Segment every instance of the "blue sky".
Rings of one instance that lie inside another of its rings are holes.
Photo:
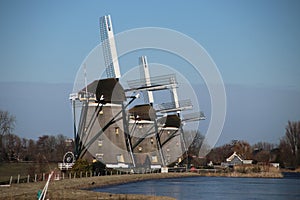
[[[179,31],[193,38],[205,48],[218,66],[226,86],[235,85],[253,88],[251,98],[255,99],[255,89],[273,91],[277,89],[297,94],[294,98],[298,99],[300,90],[300,11],[300,1],[285,1],[266,0],[248,1],[171,1],[46,1],[33,1],[1,0],[0,8],[0,82],[47,83],[53,84],[66,83],[73,83],[80,64],[87,55],[100,42],[98,21],[100,16],[107,14],[112,16],[115,34],[129,29],[149,26],[169,28]],[[263,137],[267,140],[276,141],[283,133],[287,120],[300,120],[300,111],[290,114],[296,105],[290,103],[287,96],[280,105],[274,104],[269,115],[264,118],[259,126],[262,132],[275,132],[275,128],[268,130],[262,129],[265,118],[276,123],[281,122],[276,128],[282,128],[275,137]],[[24,127],[17,124],[16,132],[23,132],[27,135],[34,131],[38,134],[59,131],[40,128],[24,131]],[[241,97],[241,93],[235,92],[227,98],[236,100]],[[1,109],[14,109],[2,100]],[[232,124],[226,124],[225,127],[232,126],[227,132],[238,132]],[[18,117],[20,111],[12,111],[21,122],[26,123],[22,118]],[[282,115],[284,109],[284,116],[275,120],[274,116]],[[63,127],[61,132],[67,132],[71,129]],[[246,134],[240,139],[247,139],[251,137]],[[275,98],[284,94],[277,91]],[[271,100],[262,105],[273,105]],[[238,125],[242,124],[237,120],[233,122]],[[229,135],[225,140],[234,139]],[[1,94],[2,99],[6,99],[5,94]],[[245,124],[244,129],[252,128]],[[239,116],[238,110],[235,114]],[[279,110],[278,106],[282,106]]]
[[[98,18],[105,14],[111,14],[113,19],[115,34],[132,28],[152,26],[170,28],[181,32],[193,38],[207,50],[218,66],[226,83],[292,87],[299,87],[300,68],[298,68],[300,47],[299,43],[300,27],[300,3],[295,1],[194,1],[177,3],[173,1],[132,1],[128,2],[110,1],[91,1],[87,2],[79,1],[11,1],[1,1],[0,11],[0,19],[1,35],[0,39],[1,65],[0,77],[2,81],[73,82],[75,74],[81,62],[90,50],[99,43],[99,31]]]

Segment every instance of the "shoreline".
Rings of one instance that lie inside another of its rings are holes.
[[[51,181],[48,189],[47,198],[51,199],[75,199],[79,198],[94,199],[121,199],[138,200],[145,199],[154,200],[152,199],[170,200],[175,199],[171,197],[159,196],[153,196],[134,194],[115,194],[91,191],[91,189],[121,184],[150,180],[156,180],[168,178],[198,177],[231,177],[254,178],[282,178],[283,176],[279,170],[278,173],[271,172],[245,174],[236,172],[230,173],[175,173],[141,174],[116,175],[110,176],[102,176],[83,178],[67,179],[56,181]],[[0,187],[0,199],[36,199],[38,190],[44,187],[45,182],[39,182],[35,183],[30,183],[14,184],[9,187]]]
[[[51,181],[48,188],[47,197],[52,200],[55,199],[79,199],[83,198],[88,199],[117,199],[140,200],[175,200],[171,197],[159,196],[153,196],[134,194],[116,194],[97,192],[91,191],[90,189],[121,184],[126,184],[126,183],[160,179],[169,178],[191,177],[200,176],[193,173],[169,173],[163,174],[137,174],[105,176],[100,176],[83,178],[67,179],[55,181]],[[38,190],[43,188],[46,182],[29,183],[13,184],[9,187],[0,187],[0,200],[5,199],[36,199]]]

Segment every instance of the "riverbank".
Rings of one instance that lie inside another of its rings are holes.
[[[212,172],[206,173],[199,173],[200,176],[204,176],[219,177],[233,177],[250,178],[283,178],[283,174],[282,173],[278,171],[279,172],[267,172],[251,173],[247,173],[233,172],[219,173],[221,172],[216,173]]]
[[[51,199],[79,199],[83,198],[88,199],[117,199],[140,200],[144,199],[147,200],[170,200],[174,198],[169,197],[151,196],[132,194],[115,194],[94,192],[87,189],[97,188],[112,185],[129,183],[130,182],[135,182],[153,179],[173,178],[182,177],[203,176],[236,177],[243,177],[274,178],[282,178],[283,176],[278,169],[278,172],[243,173],[236,172],[226,173],[215,172],[201,173],[170,173],[148,174],[128,174],[124,175],[102,176],[83,178],[67,179],[56,181],[51,181],[48,189],[47,198]],[[14,184],[9,187],[0,187],[0,199],[36,199],[38,190],[43,189],[45,182],[39,182],[37,183],[32,183]]]
[[[105,176],[82,178],[71,179],[67,179],[56,181],[51,181],[49,185],[47,196],[50,200],[57,199],[107,199],[114,200],[112,199],[145,200],[170,200],[175,198],[168,197],[152,196],[129,194],[115,194],[103,193],[95,192],[87,190],[88,189],[118,184],[122,184],[153,179],[184,177],[198,176],[197,174],[191,173],[167,173],[163,174],[141,174],[121,175]],[[40,182],[38,183],[32,183],[14,184],[9,187],[0,187],[0,199],[36,199],[38,190],[43,189],[45,182]]]

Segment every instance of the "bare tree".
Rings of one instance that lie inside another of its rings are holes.
[[[15,125],[15,117],[9,114],[9,112],[0,110],[0,135],[3,136],[3,135],[12,133],[13,130]]]
[[[25,157],[25,159],[29,161],[33,161],[36,160],[37,152],[37,146],[35,141],[31,139],[29,139],[28,144],[28,146],[26,150],[27,150]]]
[[[265,142],[259,142],[253,145],[253,147],[254,150],[263,151],[261,150],[270,151],[275,148],[276,145],[271,143]]]
[[[299,162],[300,160],[299,156],[300,144],[300,121],[296,122],[294,122],[288,121],[288,126],[287,124],[286,129],[285,136],[281,142],[282,143],[286,143],[292,155],[290,155],[293,159],[292,158],[293,162],[292,165],[297,166],[300,164]]]
[[[278,150],[278,148],[274,148],[277,146],[276,145],[271,143],[265,142],[258,142],[252,146],[253,152],[253,158],[254,162],[266,163],[270,162],[274,162],[278,157],[278,153],[275,152],[277,152],[276,149]]]
[[[63,134],[60,134],[56,136],[56,155],[55,160],[57,161],[61,161],[63,158],[64,154],[69,150],[66,149],[68,149],[66,145],[66,141],[67,137],[62,135]]]
[[[232,144],[225,144],[221,146],[213,148],[210,152],[206,157],[207,158],[207,162],[209,162],[211,161],[216,164],[221,164],[221,163],[226,161],[226,157],[227,158],[233,153]]]
[[[53,162],[60,161],[63,159],[63,155],[67,152],[66,142],[66,137],[60,134],[56,136],[50,135],[46,135],[40,136],[36,143],[37,151],[38,152],[42,155],[46,162],[47,161]]]
[[[232,141],[232,147],[233,151],[238,153],[240,155],[245,159],[252,159],[252,149],[249,143],[245,141],[241,141],[236,140]]]
[[[21,153],[22,149],[21,140],[17,135],[12,134],[8,134],[4,136],[5,145],[4,147],[6,151],[6,156],[9,161],[19,161],[21,158]]]
[[[2,161],[4,160],[5,148],[4,150],[3,139],[4,135],[11,134],[14,128],[15,124],[15,117],[9,114],[9,112],[0,110],[0,161]]]

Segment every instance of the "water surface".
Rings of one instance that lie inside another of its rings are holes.
[[[140,194],[162,196],[169,196],[180,200],[217,199],[259,199],[263,200],[268,199],[300,199],[300,178],[284,178],[280,179],[262,178],[239,178],[217,177],[187,177],[185,178],[175,178],[155,180],[151,180],[124,184],[94,189],[93,191],[114,193],[133,194]]]

